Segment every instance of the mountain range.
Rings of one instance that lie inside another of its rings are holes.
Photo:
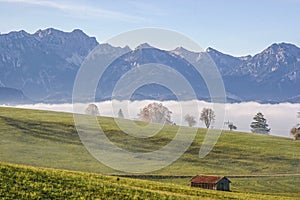
[[[193,52],[181,47],[169,51],[158,49],[147,44],[143,44],[132,50],[128,47],[114,47],[108,44],[99,44],[94,37],[90,37],[82,31],[77,29],[70,32],[65,32],[51,28],[30,34],[24,31],[18,31],[0,35],[0,103],[33,103],[37,102],[56,103],[71,102],[73,85],[77,73],[86,56],[96,47],[101,51],[109,55],[122,52],[126,53],[118,58],[110,65],[101,78],[96,93],[96,97],[98,101],[111,99],[113,90],[118,80],[126,73],[144,64],[151,63],[158,63],[169,66],[187,79],[196,93],[197,99],[210,101],[208,90],[202,77],[191,65],[187,60],[201,64],[205,63],[205,59],[208,55],[214,62],[219,70],[224,82],[228,102],[255,101],[266,103],[291,102],[300,103],[300,48],[292,44],[285,43],[273,44],[261,52],[253,56],[236,57],[222,53],[212,48],[208,48],[203,52]],[[139,88],[131,96],[131,100],[151,99],[164,100],[177,99],[175,95],[167,88],[153,83]],[[193,97],[181,91],[188,99]]]

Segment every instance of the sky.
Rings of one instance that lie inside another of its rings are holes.
[[[180,0],[117,0],[111,1],[97,0],[98,1],[87,0],[0,0],[0,33],[6,33],[13,31],[24,30],[30,33],[34,33],[39,29],[43,29],[51,27],[65,31],[71,31],[74,29],[80,29],[90,36],[94,36],[101,43],[107,41],[112,37],[121,33],[137,29],[148,27],[154,27],[176,31],[190,38],[204,49],[211,47],[225,53],[237,56],[253,55],[262,51],[273,43],[286,42],[300,46],[300,29],[299,25],[300,13],[300,0]]]

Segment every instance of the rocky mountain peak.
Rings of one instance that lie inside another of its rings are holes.
[[[30,36],[30,34],[23,30],[19,30],[21,31],[13,31],[9,33],[0,35],[0,36],[5,37],[9,37],[11,39],[19,39]]]
[[[146,43],[139,45],[133,52],[128,46],[124,47],[115,47],[109,44],[99,44],[94,37],[90,37],[80,30],[75,28],[72,32],[65,32],[51,28],[41,30],[37,30],[34,34],[30,34],[24,31],[17,31],[6,34],[0,34],[0,82],[0,86],[15,88],[22,90],[26,96],[34,100],[43,99],[62,100],[65,96],[70,97],[74,80],[79,67],[88,54],[95,48],[102,54],[112,56],[116,55],[120,57],[115,63],[114,69],[117,74],[143,63],[147,63],[155,61],[162,62],[168,66],[172,66],[184,74],[194,87],[199,89],[199,95],[206,94],[205,87],[199,84],[196,80],[196,73],[190,68],[189,63],[206,63],[206,58],[211,58],[218,68],[223,79],[227,92],[238,97],[244,101],[260,100],[261,101],[274,101],[281,102],[294,97],[300,94],[299,86],[300,82],[300,48],[292,44],[284,43],[276,43],[267,48],[263,51],[253,56],[235,57],[216,50],[210,47],[204,52],[195,52],[179,47],[171,51],[164,51],[156,48]],[[104,83],[108,85],[113,83],[110,81],[119,76],[111,75]],[[147,95],[150,89],[145,89],[143,95]],[[144,48],[152,48],[148,50],[139,51]],[[168,96],[167,93],[162,92],[162,95]],[[126,56],[119,56],[128,53]],[[56,95],[60,93],[60,97]]]
[[[274,43],[272,45],[253,57],[253,61],[256,62],[256,65],[268,66],[270,67],[282,65],[286,65],[285,66],[293,64],[296,62],[300,61],[300,48],[292,44],[284,43]]]
[[[194,53],[196,52],[192,52],[181,46],[179,47],[178,47],[171,51],[172,52],[176,54],[189,53]]]
[[[210,47],[209,47],[204,51],[207,53],[209,53],[218,52],[218,51]]]
[[[110,45],[112,44],[106,43],[102,43],[97,46],[97,53],[106,54],[123,54],[123,53],[131,51],[131,50],[128,46],[122,47],[117,47]]]
[[[181,57],[189,60],[189,61],[193,60],[198,61],[201,57],[201,53],[194,52],[184,48],[185,47],[176,47],[178,48],[173,49],[175,50],[169,51],[173,54],[177,55]]]
[[[135,48],[135,50],[147,48],[155,48],[147,43],[143,43],[141,44]]]
[[[270,55],[279,54],[287,54],[295,56],[298,56],[299,54],[300,48],[292,44],[286,43],[274,43],[269,47],[264,50],[261,54],[266,54]]]
[[[52,28],[48,28],[46,29],[40,29],[33,34],[33,36],[41,38],[53,36],[55,37],[61,35],[66,34],[68,33]]]

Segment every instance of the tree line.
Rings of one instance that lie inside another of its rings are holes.
[[[149,104],[142,108],[138,114],[139,120],[151,123],[176,124],[172,120],[172,111],[171,111],[161,103],[154,102]],[[258,112],[253,118],[253,120],[250,125],[251,132],[256,133],[265,134],[269,134],[271,129],[267,123],[267,120],[261,112]],[[199,121],[203,123],[206,128],[211,128],[215,120],[216,115],[212,108],[203,108],[200,114]],[[85,114],[96,116],[100,115],[98,107],[94,104],[89,104],[85,111]],[[197,123],[197,117],[188,114],[183,117],[188,126],[191,127],[195,126]],[[295,140],[300,139],[300,124],[295,125],[290,131],[293,136]],[[229,121],[225,123],[229,130],[236,130],[237,126],[232,122]],[[124,118],[124,115],[122,109],[119,109],[118,118]],[[300,118],[300,112],[298,112],[298,118]]]

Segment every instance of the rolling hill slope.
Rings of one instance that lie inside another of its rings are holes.
[[[291,198],[273,195],[268,195],[230,192],[216,191],[201,189],[194,189],[186,186],[182,186],[166,183],[160,183],[151,181],[112,177],[89,173],[67,171],[41,168],[21,166],[3,163],[0,162],[0,198],[17,199],[72,199],[123,199],[200,199],[280,199],[293,199]]]
[[[117,172],[101,164],[90,155],[82,144],[74,126],[72,114],[44,111],[20,109],[8,108],[0,108],[0,160],[7,162],[37,166],[93,172],[106,173],[115,173]],[[299,142],[288,138],[282,138],[273,136],[245,133],[224,131],[212,151],[204,159],[199,159],[198,153],[205,135],[205,129],[199,129],[197,135],[192,144],[183,156],[171,165],[161,170],[153,173],[160,174],[193,175],[201,173],[212,174],[235,175],[268,174],[284,174],[288,173],[293,174],[300,173],[300,146]],[[165,126],[161,132],[153,137],[147,139],[131,137],[121,131],[117,126],[112,118],[100,117],[99,120],[103,129],[112,142],[125,149],[136,152],[147,152],[155,150],[167,144],[175,136],[178,126]]]
[[[76,171],[106,174],[122,174],[122,172],[116,171],[105,166],[92,157],[81,143],[78,135],[75,129],[72,114],[46,111],[32,110],[0,107],[0,162],[20,164],[41,167],[61,169]],[[296,174],[300,174],[300,142],[287,138],[282,138],[273,136],[236,132],[224,131],[212,151],[205,158],[201,159],[198,157],[199,149],[202,143],[205,133],[205,129],[198,129],[197,135],[189,149],[175,162],[169,166],[158,171],[151,172],[152,174],[161,175],[176,175],[193,176],[197,174],[217,174],[230,176],[241,175],[257,175]],[[174,136],[178,128],[177,126],[165,126],[163,130],[153,137],[147,139],[131,137],[123,133],[116,125],[113,118],[99,117],[99,121],[107,136],[113,143],[127,150],[137,152],[148,152],[159,148],[167,144]],[[259,179],[235,178],[232,187],[234,192],[263,193],[267,193],[270,195],[276,195],[280,194],[280,197],[296,197],[300,192],[298,185],[300,184],[300,178],[291,176],[291,177],[272,178]],[[14,168],[17,166],[2,164],[6,168]],[[188,185],[188,179],[185,179],[181,185]],[[165,181],[176,183],[176,178]],[[145,123],[139,122],[135,122],[142,125]],[[20,177],[17,182],[23,180]],[[69,180],[66,176],[63,179]],[[32,173],[36,173],[34,168]],[[264,197],[258,197],[259,200]]]

